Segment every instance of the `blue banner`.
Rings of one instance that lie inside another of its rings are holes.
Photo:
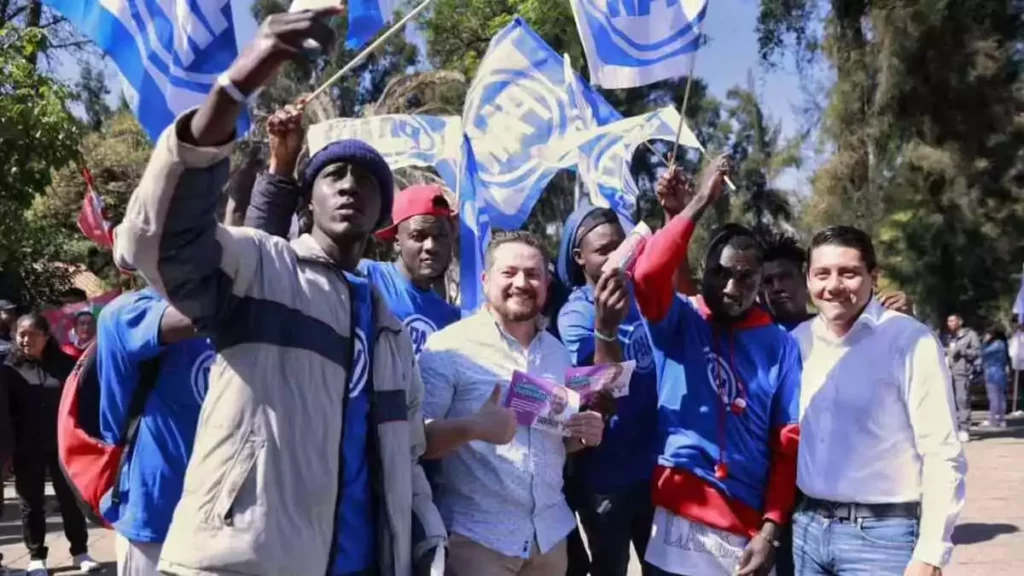
[[[491,225],[504,229],[518,229],[523,225],[545,186],[559,169],[574,166],[576,159],[574,154],[553,154],[553,150],[565,150],[564,142],[573,132],[570,122],[570,104],[564,88],[563,60],[521,18],[517,17],[493,38],[467,95],[463,118],[463,126],[476,161],[479,186],[476,192],[486,209]],[[589,104],[596,122],[600,125],[622,117],[606,100],[587,86],[583,86],[581,97]]]
[[[700,26],[706,15],[708,0],[570,0],[577,25],[587,58],[592,84],[608,88],[626,88],[647,85],[667,78],[683,76],[692,69],[692,57],[704,42]]]
[[[239,53],[239,48],[250,41],[255,28],[251,13],[251,1],[213,0],[193,0],[186,2],[166,0],[43,0],[46,4],[59,12],[85,36],[91,39],[113,60],[125,82],[126,96],[141,124],[151,139],[156,140],[180,113],[203,102],[219,74],[227,69]],[[249,119],[242,117],[239,127],[240,134],[247,130]]]

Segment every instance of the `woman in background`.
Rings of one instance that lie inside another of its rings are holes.
[[[994,327],[985,334],[982,356],[987,395],[988,396],[990,417],[981,425],[985,427],[995,426],[1001,428],[1006,426],[1005,418],[1006,412],[1006,393],[1008,378],[1008,351],[1005,333],[1000,327]]]
[[[51,332],[50,325],[41,314],[31,313],[20,317],[15,328],[15,349],[0,370],[0,385],[10,393],[10,409],[14,426],[14,450],[15,488],[20,501],[24,542],[30,554],[27,576],[46,576],[48,549],[45,544],[46,528],[45,487],[48,472],[59,504],[65,534],[69,542],[76,567],[85,572],[92,572],[103,568],[87,554],[88,535],[84,517],[59,465],[57,449],[57,414],[63,385],[74,365],[74,361],[61,351]]]

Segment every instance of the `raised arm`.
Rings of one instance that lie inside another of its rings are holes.
[[[907,360],[905,396],[916,447],[922,462],[922,485],[920,533],[913,555],[914,562],[940,568],[949,562],[953,547],[951,536],[964,501],[966,464],[961,443],[957,439],[951,383],[943,352],[938,342],[923,329]]]
[[[262,230],[276,236],[287,238],[291,221],[301,196],[300,186],[296,179],[295,174],[298,157],[301,151],[303,138],[302,113],[291,106],[287,106],[273,114],[267,123],[269,138],[270,159],[268,171],[259,175],[256,181],[245,217],[245,225]]]
[[[722,155],[714,160],[707,170],[700,190],[679,214],[672,218],[667,225],[652,236],[642,247],[632,270],[636,297],[641,313],[651,321],[660,321],[666,316],[676,295],[676,288],[673,280],[679,269],[686,263],[689,243],[697,222],[706,209],[721,195],[724,179],[729,170],[728,156]],[[673,171],[668,178],[677,177]]]
[[[273,15],[264,22],[256,38],[231,65],[225,75],[233,86],[231,90],[218,83],[200,108],[186,113],[164,132],[157,143],[141,182],[131,198],[123,221],[115,235],[115,259],[120,268],[137,269],[155,290],[163,295],[199,329],[204,330],[226,316],[241,289],[236,284],[249,282],[258,264],[258,247],[250,235],[218,225],[216,218],[219,196],[228,177],[229,155],[232,149],[236,122],[243,106],[234,96],[252,94],[274,76],[284,62],[302,55],[302,41],[312,38],[323,46],[331,45],[332,31],[321,19],[338,11],[331,9]]]

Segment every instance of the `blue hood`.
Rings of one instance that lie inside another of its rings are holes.
[[[598,208],[587,203],[583,203],[567,218],[562,231],[562,236],[556,266],[556,271],[559,281],[571,290],[585,283],[582,269],[572,258],[573,245],[579,226],[587,215]]]
[[[556,264],[556,271],[559,281],[570,290],[585,284],[582,268],[572,259],[573,242],[576,237],[579,226],[590,212],[601,208],[591,204],[585,197],[576,209],[566,220],[562,232],[562,238]],[[632,231],[635,225],[619,214],[619,221],[627,235]]]

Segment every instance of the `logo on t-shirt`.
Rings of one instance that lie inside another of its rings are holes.
[[[723,403],[727,406],[732,406],[735,400],[740,397],[741,393],[736,375],[728,361],[708,347],[704,347],[704,353],[706,358],[707,374],[712,389],[720,396]]]
[[[427,338],[437,330],[436,325],[429,319],[422,315],[414,314],[407,317],[404,322],[405,327],[408,332],[413,345],[414,352],[417,356],[421,351]]]
[[[208,391],[209,380],[211,367],[217,353],[212,350],[206,350],[194,360],[190,373],[190,380],[193,392],[197,403],[202,404]]]
[[[637,322],[632,325],[623,327],[629,331],[626,340],[626,347],[625,354],[627,359],[633,359],[636,363],[636,371],[640,373],[648,373],[653,369],[654,365],[653,349],[643,322]]]
[[[366,384],[368,375],[369,364],[367,339],[364,331],[360,328],[355,328],[355,340],[353,352],[352,378],[349,384],[349,397],[353,398],[359,395],[362,391]]]

